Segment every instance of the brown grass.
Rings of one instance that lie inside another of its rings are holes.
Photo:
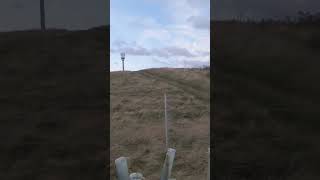
[[[205,179],[207,171],[207,149],[209,146],[209,81],[208,71],[190,70],[184,71],[180,69],[152,69],[135,72],[112,72],[110,77],[111,97],[111,120],[110,124],[111,128],[111,139],[110,143],[111,151],[111,157],[110,161],[111,171],[111,178],[115,180],[115,169],[114,160],[120,156],[129,157],[130,172],[141,172],[148,179],[159,179],[162,165],[164,160],[165,152],[164,125],[164,114],[163,95],[166,90],[167,93],[168,103],[168,111],[170,146],[177,150],[173,168],[172,176],[179,179]]]
[[[108,29],[97,30],[75,31],[60,31],[48,30],[47,32],[35,31],[7,32],[9,33],[0,32],[0,84],[1,88],[0,99],[0,137],[1,141],[0,146],[0,179],[8,179],[12,180],[21,179],[57,179],[61,180],[72,179],[101,179],[106,177],[106,141],[107,137],[105,115],[105,81],[104,64],[106,57],[105,53],[108,48]]]
[[[320,41],[312,37],[319,37],[319,26],[302,26],[273,24],[262,26],[256,24],[215,22],[212,25],[212,45],[215,50],[214,59],[214,90],[213,132],[215,144],[214,174],[216,180],[229,179],[244,179],[248,180],[261,179],[319,179],[320,175],[318,163],[320,159],[319,153],[319,133],[320,125],[319,120],[320,116],[319,109],[319,93],[320,87],[318,81],[320,75],[319,66],[320,48],[314,45]]]

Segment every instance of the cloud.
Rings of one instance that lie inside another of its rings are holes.
[[[171,12],[172,16],[176,23],[182,24],[185,23],[190,16],[200,16],[203,12],[201,9],[196,7],[192,6],[188,0],[177,0],[175,1],[167,1],[168,5],[167,5],[170,12]],[[207,8],[207,11],[209,11],[209,8]],[[210,0],[206,0],[208,1]]]
[[[178,56],[183,57],[187,57],[189,58],[197,56],[193,54],[188,50],[189,49],[179,47],[171,46],[160,48],[154,48],[150,50],[146,48],[142,47],[134,42],[130,43],[122,41],[116,40],[118,41],[113,42],[114,47],[112,49],[112,53],[116,53],[124,52],[131,55],[142,56],[155,56],[165,58],[174,57],[178,57]]]
[[[193,60],[189,60],[184,58],[183,59],[179,59],[179,63],[178,64],[169,59],[170,60],[162,60],[154,58],[152,58],[153,61],[161,64],[167,67],[170,67],[175,66],[181,68],[188,68],[197,67],[210,66],[210,62],[202,61]]]
[[[146,50],[148,49],[141,47],[137,46],[135,47],[122,47],[115,50],[115,51],[119,53],[124,52],[127,54],[138,56],[149,56],[151,55],[149,51],[150,50]]]
[[[114,45],[112,46],[119,47],[128,46],[128,43],[124,41],[120,40],[117,40],[112,43]]]
[[[197,67],[208,66],[211,64],[209,62],[199,61],[190,60],[186,60],[184,63],[186,68],[187,66],[187,68],[190,67],[188,68],[193,67]]]
[[[201,8],[201,9],[209,7],[210,3],[210,0],[187,0],[187,2],[188,2],[190,6],[197,8]]]
[[[208,51],[197,51],[200,56],[210,56],[210,52]]]
[[[157,58],[152,58],[153,61],[164,65],[166,66],[170,66],[175,65],[173,63],[167,60],[161,60]]]
[[[133,27],[137,26],[141,28],[153,28],[162,26],[153,18],[151,17],[132,17],[132,19],[131,19],[129,24],[132,28]]]
[[[135,48],[130,48],[126,47],[128,48],[124,48],[122,51],[132,55],[145,56],[149,56],[150,54],[150,52],[146,49],[141,47]]]
[[[172,47],[166,47],[160,50],[167,52],[168,52],[169,55],[174,56],[192,57],[195,57],[195,55],[191,54],[188,50],[184,48],[171,46]]]
[[[141,67],[141,63],[147,63],[147,66],[154,67],[164,66],[171,67],[182,67],[186,64],[193,65],[204,64],[209,63],[210,59],[209,55],[210,49],[210,31],[208,31],[210,26],[209,13],[210,15],[209,0],[179,0],[175,1],[165,0],[142,0],[145,4],[138,4],[147,8],[146,4],[156,5],[160,9],[155,16],[146,16],[144,10],[136,8],[135,11],[120,11],[122,5],[115,9],[111,9],[112,13],[111,26],[111,45],[113,57],[118,57],[120,52],[124,51],[130,56],[130,60],[137,62],[134,67]]]
[[[167,51],[163,51],[160,49],[152,49],[151,51],[151,55],[152,54],[155,56],[165,58],[169,58],[170,57],[170,53],[169,55]]]
[[[209,30],[210,28],[210,19],[209,17],[199,16],[192,16],[188,18],[187,21],[191,23],[194,28],[200,29],[204,29]]]
[[[210,51],[210,35],[209,31],[203,31],[203,29],[195,28],[190,25],[186,24],[182,25],[171,24],[159,28],[149,29],[142,30],[141,34],[135,39],[141,44],[145,44],[143,45],[152,48],[156,46],[167,47],[173,46],[174,47],[178,47],[183,49],[187,49],[192,55],[197,51]]]

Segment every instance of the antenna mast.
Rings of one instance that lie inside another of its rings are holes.
[[[46,30],[45,19],[45,11],[44,0],[40,0],[40,16],[41,30],[44,31]]]
[[[120,52],[122,63],[122,71],[124,71],[124,67],[125,53],[123,51],[121,54]]]

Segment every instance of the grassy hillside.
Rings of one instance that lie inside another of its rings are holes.
[[[165,91],[167,94],[168,116],[169,126],[169,145],[177,150],[173,170],[172,176],[178,179],[205,179],[207,171],[207,149],[209,145],[209,102],[210,86],[209,71],[190,69],[185,71],[182,69],[151,69],[134,72],[111,72],[110,80],[111,96],[111,130],[111,157],[110,161],[111,167],[111,177],[115,180],[115,171],[114,160],[121,156],[129,157],[130,172],[141,172],[148,180],[159,179],[161,170],[165,155],[164,104],[163,96]]]
[[[107,136],[104,126],[106,126],[105,115],[105,74],[104,70],[108,37],[107,39],[108,29],[104,28],[85,31],[50,30],[46,32],[34,31],[27,31],[0,33],[0,93],[0,125],[1,129],[0,134],[0,175],[1,179],[58,179],[62,180],[71,179],[100,179],[105,177],[106,148],[105,143]]]
[[[308,26],[295,25],[267,24],[262,25],[256,24],[229,22],[212,22],[211,41],[215,50],[213,63],[214,67],[214,95],[213,130],[215,145],[214,173],[217,179],[319,179],[320,146],[318,142],[320,135],[319,110],[320,106],[319,95],[320,86],[318,82],[320,75],[319,69],[320,65],[320,27],[316,25]]]

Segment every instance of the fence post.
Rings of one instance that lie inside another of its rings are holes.
[[[129,180],[129,175],[127,163],[127,159],[125,157],[121,157],[115,160],[116,168],[116,169],[118,180]]]
[[[207,171],[208,175],[207,173],[208,180],[210,180],[210,148],[208,148],[208,173]]]
[[[165,115],[164,113],[165,117],[165,131],[166,145],[166,149],[168,149],[168,128],[167,113],[167,101],[166,92],[164,95],[164,109],[165,113],[164,111]]]
[[[170,147],[167,151],[165,161],[163,165],[163,170],[162,168],[160,180],[168,180],[170,177],[174,159],[176,150],[171,148]]]

